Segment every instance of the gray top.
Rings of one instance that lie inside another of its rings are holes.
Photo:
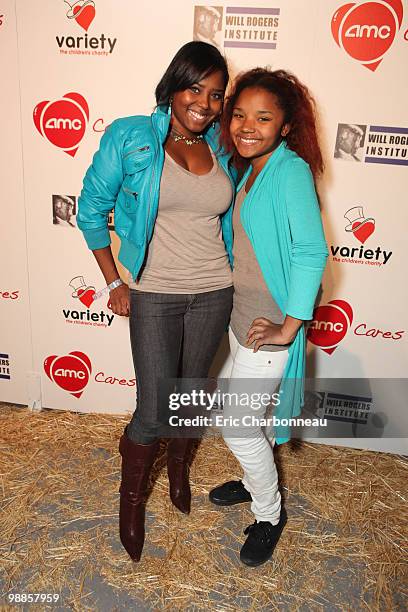
[[[147,255],[139,282],[135,283],[130,278],[129,286],[133,289],[151,292],[182,294],[201,293],[225,288],[232,285],[232,274],[221,231],[220,215],[228,209],[232,198],[232,188],[229,179],[212,152],[213,168],[206,174],[200,176],[190,172],[179,165],[166,152],[160,188],[159,208],[152,239],[149,245]]]
[[[233,254],[234,258],[233,281],[234,288],[233,305],[230,326],[239,343],[247,348],[253,348],[246,345],[246,337],[250,326],[254,319],[264,317],[280,325],[284,319],[283,315],[267,287],[250,241],[242,225],[240,218],[241,208],[246,195],[245,186],[237,193],[233,217],[233,227],[234,235]],[[272,345],[263,345],[259,350],[272,352],[286,350],[288,346]]]

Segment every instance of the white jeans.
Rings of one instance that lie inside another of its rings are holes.
[[[269,521],[273,524],[277,524],[280,516],[281,498],[278,486],[278,476],[273,455],[274,438],[270,443],[261,426],[245,427],[245,435],[232,437],[233,430],[229,428],[222,428],[224,440],[241,465],[244,472],[242,481],[246,489],[251,493],[252,499],[251,509],[257,521]],[[230,355],[220,375],[231,379],[227,391],[232,394],[248,393],[253,394],[267,393],[271,395],[275,390],[282,376],[288,357],[288,351],[271,352],[261,351],[254,353],[252,349],[241,346],[230,328],[229,333]],[[224,404],[223,414],[226,419],[239,415],[252,413],[261,418],[265,416],[267,406],[263,407],[253,412],[247,405],[244,409],[232,400]]]

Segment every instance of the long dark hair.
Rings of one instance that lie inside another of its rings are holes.
[[[171,98],[175,92],[184,90],[206,77],[215,72],[221,71],[223,76],[225,89],[228,83],[229,77],[227,64],[225,59],[214,45],[199,41],[194,41],[186,44],[181,47],[172,60],[156,88],[155,93],[156,101],[157,105],[168,105]]]
[[[273,71],[261,68],[256,68],[240,75],[236,81],[233,90],[225,102],[224,111],[221,122],[221,138],[224,148],[233,155],[233,163],[241,170],[245,167],[246,163],[239,155],[233,144],[229,130],[234,107],[241,92],[247,88],[257,87],[275,95],[279,105],[284,114],[284,123],[290,124],[291,128],[289,132],[285,137],[288,147],[294,151],[308,163],[315,178],[323,171],[323,161],[316,130],[315,102],[307,87],[300,82],[297,77],[289,72],[282,70]]]

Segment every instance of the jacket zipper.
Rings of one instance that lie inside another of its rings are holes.
[[[156,161],[157,155],[157,151],[154,159],[153,164],[152,178],[151,182],[149,194],[149,202],[146,220],[145,231],[145,244],[147,247],[147,242],[148,226],[150,214],[151,207],[152,191],[153,186],[155,177]],[[156,134],[155,137],[156,139]]]
[[[138,193],[139,192],[132,191],[124,186],[123,185],[123,189],[128,195],[132,195],[137,201]]]
[[[124,159],[130,155],[134,153],[146,151],[150,150],[150,146],[148,145],[141,148],[136,149],[128,152],[121,158]]]

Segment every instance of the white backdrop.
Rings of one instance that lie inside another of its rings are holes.
[[[218,28],[214,39],[228,58],[233,73],[256,66],[289,69],[309,86],[317,101],[326,172],[319,186],[325,228],[330,254],[308,347],[310,373],[322,378],[402,378],[406,376],[408,323],[404,277],[405,231],[408,213],[404,197],[407,171],[408,105],[407,68],[407,5],[399,0],[357,2],[344,10],[340,0],[295,0],[219,2],[209,10],[188,0],[155,3],[129,0],[71,0],[43,0],[41,5],[23,0],[3,0],[0,9],[0,44],[2,55],[2,146],[0,155],[3,220],[1,231],[3,257],[0,280],[0,400],[32,405],[87,412],[119,413],[133,411],[135,386],[126,319],[113,315],[104,298],[92,302],[93,291],[104,287],[103,278],[75,223],[75,208],[83,177],[105,127],[119,116],[150,113],[154,105],[154,88],[178,47],[193,37],[193,24]],[[406,447],[400,439],[350,441],[358,446],[403,452]],[[405,410],[402,393],[396,393],[386,412],[397,429]],[[354,142],[354,152],[334,157],[336,142]],[[53,209],[71,212],[53,221]]]

